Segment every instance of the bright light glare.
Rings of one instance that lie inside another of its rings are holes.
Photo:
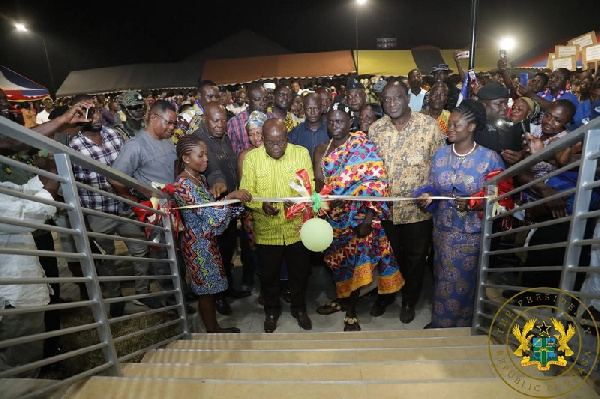
[[[19,32],[27,32],[28,30],[24,23],[14,23],[14,25],[15,29]]]
[[[366,4],[367,0],[356,0],[356,2],[358,5],[362,5]]]
[[[506,50],[508,51],[513,50],[516,45],[516,42],[514,38],[506,37],[501,39],[499,43],[501,51],[502,50]]]

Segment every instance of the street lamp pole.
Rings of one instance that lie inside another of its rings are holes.
[[[359,7],[365,4],[366,4],[366,0],[356,0],[355,9],[355,38],[356,58],[355,56],[357,74],[358,74],[359,64],[359,58],[358,27],[358,13]]]
[[[356,7],[355,10],[355,34],[356,42],[355,40],[356,56],[356,66],[357,72],[358,74],[359,56],[358,37],[358,7]]]
[[[477,21],[479,2],[478,0],[472,0],[471,11],[471,37],[469,59],[469,69],[474,69],[475,65],[475,51],[476,39]]]
[[[46,43],[45,37],[42,36],[42,40],[46,59],[50,77],[51,93],[52,93],[56,94],[55,89],[55,85],[51,65],[47,48]]]

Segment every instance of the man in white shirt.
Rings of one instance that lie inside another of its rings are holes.
[[[409,95],[409,106],[413,112],[420,112],[422,108],[423,104],[423,100],[425,95],[427,91],[421,87],[422,83],[422,77],[421,72],[417,69],[413,69],[408,73]]]
[[[54,106],[53,102],[51,98],[47,98],[43,100],[43,105],[44,109],[36,115],[36,125],[40,125],[49,121],[49,116],[51,111],[53,110]]]

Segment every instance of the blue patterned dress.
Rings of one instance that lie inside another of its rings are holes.
[[[181,247],[186,266],[191,277],[191,289],[197,295],[215,294],[226,290],[228,286],[226,275],[217,241],[217,236],[223,233],[232,218],[239,216],[244,208],[240,206],[225,206],[221,208],[211,207],[179,210],[186,229],[181,233]],[[200,176],[202,187],[197,186],[188,179],[179,177],[174,184],[175,189],[174,198],[179,207],[200,204],[215,201],[209,191],[204,176]]]
[[[433,233],[435,289],[432,316],[432,326],[436,328],[470,326],[472,322],[480,241],[481,220],[478,215],[479,211],[471,211],[459,215],[452,200],[439,200],[433,214]],[[504,169],[504,163],[496,152],[480,146],[471,154],[463,157],[455,156],[450,145],[441,148],[435,153],[430,174],[428,186],[418,191],[434,193],[444,196],[464,197],[473,195],[482,189],[488,173],[496,169]]]

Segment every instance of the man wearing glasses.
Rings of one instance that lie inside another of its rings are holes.
[[[140,181],[149,185],[153,183],[172,184],[175,178],[174,166],[176,158],[176,149],[171,140],[172,132],[177,123],[176,110],[170,102],[163,100],[157,100],[150,108],[146,129],[139,132],[123,146],[113,165],[115,169]],[[131,192],[127,186],[114,180],[109,180],[116,193],[122,197],[135,202],[139,201],[138,197]],[[168,262],[154,263],[154,275],[165,275],[170,274],[170,267]],[[168,259],[167,251],[163,248],[149,252],[156,259]],[[163,290],[173,290],[172,280],[157,280]],[[168,297],[167,306],[175,303],[173,297]]]

